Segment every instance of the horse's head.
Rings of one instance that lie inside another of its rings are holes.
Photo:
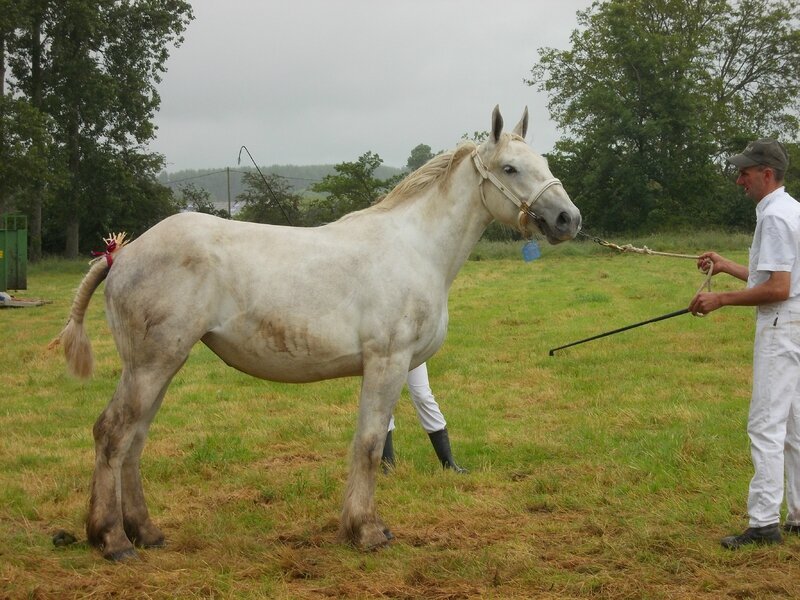
[[[580,229],[581,215],[558,180],[554,178],[545,159],[530,148],[524,140],[527,131],[528,113],[526,108],[520,121],[512,133],[503,133],[503,119],[497,106],[492,113],[492,130],[489,138],[476,149],[473,155],[474,164],[483,179],[480,185],[483,202],[486,208],[495,219],[505,224],[517,227],[527,238],[538,231],[547,237],[548,241],[553,244],[573,239]]]

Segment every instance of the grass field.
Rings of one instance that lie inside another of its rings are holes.
[[[588,242],[543,248],[543,258],[527,264],[519,258],[520,244],[481,244],[456,280],[450,296],[450,331],[442,350],[428,362],[433,388],[445,413],[457,461],[471,470],[465,477],[441,470],[404,390],[396,410],[398,469],[378,483],[377,503],[398,539],[387,549],[365,554],[335,541],[360,382],[353,378],[299,386],[259,381],[230,369],[200,345],[173,383],[151,429],[142,467],[151,515],[168,536],[167,548],[141,551],[139,561],[112,565],[83,543],[55,549],[50,536],[61,528],[82,538],[94,455],[90,427],[112,394],[121,367],[104,321],[101,293],[96,294],[88,315],[96,362],[95,378],[85,384],[67,378],[60,352],[45,349],[67,318],[74,290],[86,268],[85,262],[46,261],[29,267],[29,290],[17,295],[51,300],[45,307],[0,310],[0,428],[0,598],[664,598],[800,598],[800,538],[787,539],[783,546],[730,552],[719,548],[719,538],[746,527],[745,500],[751,469],[745,425],[749,395],[753,310],[726,308],[703,319],[682,316],[548,355],[550,348],[685,307],[702,281],[691,260],[617,254]],[[707,234],[633,241],[658,250],[693,253],[712,248],[744,261],[749,237]],[[718,276],[715,289],[738,287],[739,282]]]

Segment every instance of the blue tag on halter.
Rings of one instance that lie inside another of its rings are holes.
[[[530,240],[522,247],[522,251],[523,259],[528,262],[538,259],[541,255],[540,249],[538,243],[534,240]]]

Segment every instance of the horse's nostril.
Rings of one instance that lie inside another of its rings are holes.
[[[570,216],[567,212],[562,211],[558,216],[556,220],[556,226],[558,230],[562,231],[567,230],[570,226],[572,220]]]

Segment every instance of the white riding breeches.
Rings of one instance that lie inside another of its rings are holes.
[[[755,472],[750,484],[748,500],[748,511],[751,527],[760,527],[780,522],[780,511],[784,493],[784,475],[786,479],[786,496],[788,509],[787,522],[800,525],[800,310],[783,306],[779,308],[758,308],[754,347],[753,370],[753,388],[748,423],[752,459]]]
[[[418,416],[421,425],[427,433],[432,433],[446,428],[446,422],[430,387],[426,363],[422,364],[408,372],[407,383],[410,395]],[[391,431],[396,428],[393,414],[387,430]]]

